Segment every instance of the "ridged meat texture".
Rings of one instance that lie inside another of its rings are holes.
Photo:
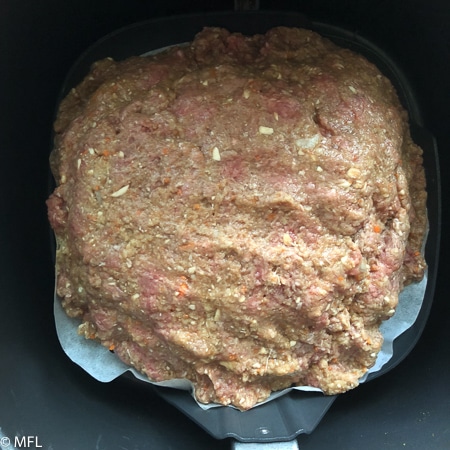
[[[48,201],[49,218],[57,238],[57,290],[68,316],[81,318],[80,332],[90,339],[96,339],[154,381],[185,377],[193,382],[197,399],[248,409],[274,391],[294,385],[317,386],[329,395],[350,390],[374,363],[383,341],[378,325],[393,315],[403,286],[422,277],[425,264],[420,252],[426,223],[424,174],[420,148],[411,142],[407,117],[390,82],[362,57],[338,47],[308,30],[275,27],[266,34],[248,37],[212,27],[199,33],[193,42],[155,55],[116,62],[110,59],[99,61],[81,84],[72,90],[61,104],[55,127],[56,139],[50,163],[58,185]]]

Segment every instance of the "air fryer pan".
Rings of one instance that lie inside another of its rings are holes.
[[[312,22],[298,13],[253,11],[240,13],[230,12],[198,15],[178,16],[147,21],[124,28],[105,37],[88,49],[73,66],[66,79],[61,92],[61,98],[84,78],[93,62],[106,57],[111,57],[118,60],[168,46],[189,41],[205,26],[219,26],[246,34],[262,33],[275,26],[293,26],[309,28],[332,40],[338,45],[349,48],[362,54],[375,64],[393,83],[404,106],[409,111],[413,138],[424,149],[424,164],[427,176],[429,232],[425,252],[428,268],[428,282],[422,307],[418,317],[413,326],[395,340],[393,357],[380,371],[370,374],[367,382],[391,370],[407,356],[418,340],[426,323],[432,302],[436,277],[440,227],[440,197],[437,149],[433,137],[424,129],[419,105],[404,74],[386,54],[372,43],[355,33],[322,23]],[[324,396],[318,393],[294,392],[245,412],[241,412],[230,407],[219,407],[206,410],[199,408],[189,393],[168,388],[159,388],[142,383],[142,389],[155,389],[157,393],[217,439],[234,438],[236,448],[247,447],[245,443],[261,443],[286,442],[286,448],[297,448],[295,437],[303,433],[311,433],[334,402],[337,396]]]

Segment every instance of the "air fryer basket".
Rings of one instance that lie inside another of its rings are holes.
[[[413,138],[424,150],[424,162],[427,178],[429,233],[424,254],[428,264],[428,282],[421,311],[414,325],[394,341],[394,356],[380,371],[370,374],[367,381],[383,375],[392,369],[406,357],[418,341],[427,320],[433,298],[437,267],[437,259],[440,228],[439,218],[440,198],[437,150],[435,140],[423,127],[423,121],[418,103],[407,79],[397,65],[381,49],[359,35],[325,23],[311,22],[301,14],[282,12],[250,12],[240,13],[230,12],[204,15],[178,16],[139,23],[117,31],[100,40],[85,52],[74,65],[67,77],[61,92],[61,98],[86,75],[92,62],[105,57],[112,57],[119,60],[129,56],[142,54],[155,49],[192,40],[195,34],[205,26],[220,26],[247,34],[262,33],[275,26],[280,25],[306,27],[318,32],[343,47],[347,47],[364,55],[375,64],[393,83],[403,104],[409,113]],[[205,410],[199,408],[188,392],[165,388],[149,387],[143,384],[142,389],[155,389],[158,394],[181,411],[217,439],[232,438],[243,443],[264,443],[293,441],[299,434],[312,432],[335,400],[337,396],[326,396],[316,393],[304,393],[294,392],[245,412],[241,412],[229,407],[221,407]]]

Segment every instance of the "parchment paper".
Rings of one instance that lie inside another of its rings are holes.
[[[145,376],[123,362],[113,353],[96,341],[86,339],[78,333],[79,320],[67,317],[62,307],[60,300],[55,292],[54,308],[55,323],[59,340],[64,351],[70,359],[81,367],[99,382],[109,382],[128,371],[140,380],[160,386],[170,387],[178,389],[189,390],[193,396],[193,387],[191,382],[185,379],[178,379],[156,383],[151,381]],[[379,371],[393,356],[393,341],[414,324],[418,316],[423,302],[427,281],[427,273],[421,282],[409,285],[402,291],[399,297],[399,303],[393,317],[383,323],[380,328],[384,338],[384,342],[375,364],[359,382],[363,383],[367,378],[368,374]],[[264,403],[285,394],[293,389],[304,391],[321,391],[320,389],[308,386],[298,386],[273,393]],[[223,405],[213,404],[206,405],[198,403],[201,408],[206,409]]]

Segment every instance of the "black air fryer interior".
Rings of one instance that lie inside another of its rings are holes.
[[[183,412],[178,399],[171,401],[172,392],[162,396],[126,377],[107,384],[98,383],[67,359],[56,338],[52,311],[54,272],[51,251],[51,237],[46,218],[45,202],[48,192],[48,156],[50,149],[51,124],[57,100],[68,71],[82,54],[103,36],[127,25],[168,15],[231,12],[234,2],[167,2],[155,1],[148,4],[140,0],[56,1],[5,0],[0,8],[0,48],[3,59],[0,77],[2,123],[0,130],[1,205],[0,342],[2,369],[0,373],[0,437],[36,436],[44,449],[171,449],[229,449],[229,439],[217,440]],[[312,433],[299,435],[298,442],[301,449],[450,448],[448,425],[450,421],[450,327],[446,277],[448,246],[446,239],[442,239],[440,270],[434,295],[431,289],[422,320],[398,342],[401,357],[379,377],[336,399]],[[382,51],[408,81],[404,102],[409,103],[415,123],[413,137],[425,148],[425,163],[430,187],[429,211],[432,216],[431,244],[427,250],[433,285],[437,265],[439,209],[439,183],[434,152],[438,148],[442,174],[443,210],[442,220],[444,233],[447,219],[446,194],[449,139],[446,128],[449,115],[449,41],[450,7],[443,1],[335,1],[273,2],[260,0],[259,7],[264,10],[287,10],[303,14],[336,39],[359,44],[372,43]],[[186,31],[181,21],[168,22],[163,36],[181,37]],[[264,26],[276,25],[280,15],[274,12],[264,16]],[[261,26],[248,15],[249,28]],[[255,434],[265,426],[252,422]],[[227,416],[218,421],[227,429]],[[223,20],[224,14],[217,14],[217,21]],[[240,18],[231,22],[238,27]]]

